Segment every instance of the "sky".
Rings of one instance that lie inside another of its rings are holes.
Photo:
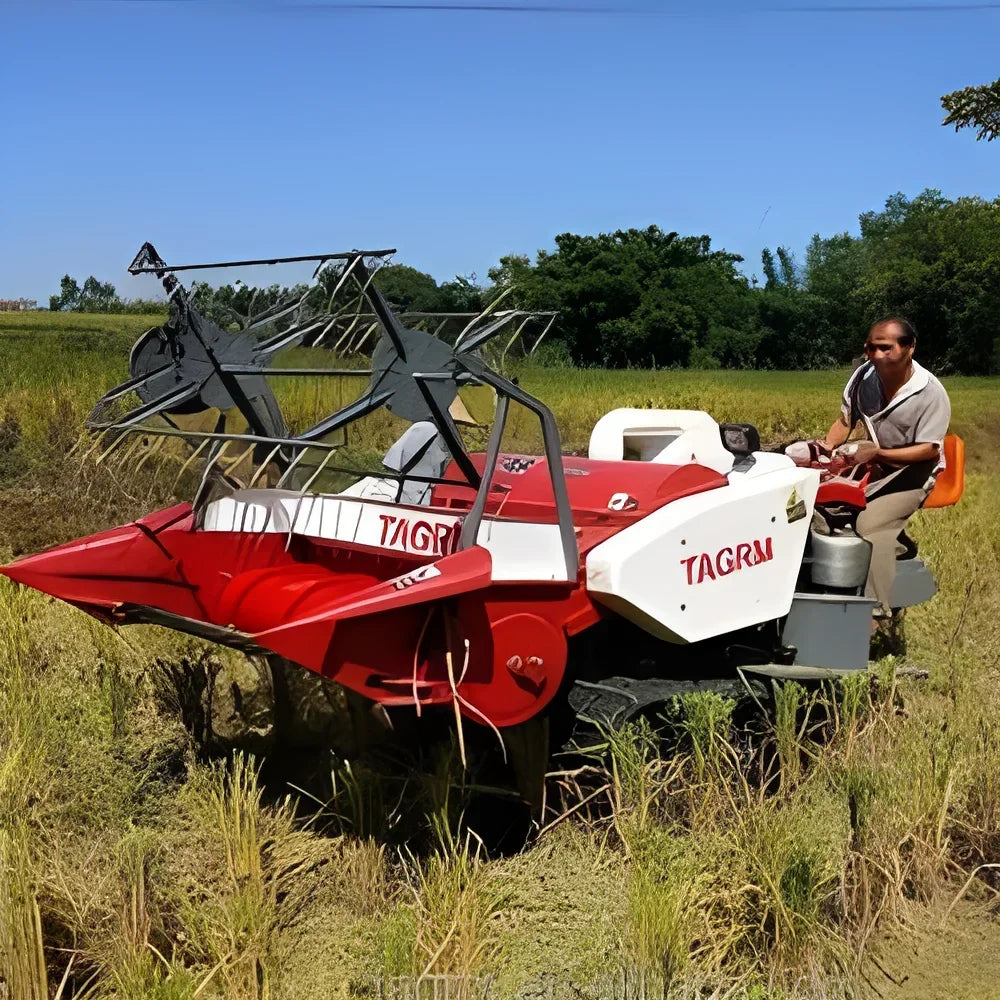
[[[397,247],[396,258],[444,281],[473,271],[481,280],[504,253],[534,254],[563,232],[594,233],[653,224],[686,235],[710,234],[713,246],[744,256],[744,272],[759,275],[761,247],[788,246],[801,262],[812,233],[856,232],[858,213],[881,208],[889,194],[939,188],[945,196],[1000,197],[1000,143],[975,142],[973,132],[942,128],[941,94],[1000,77],[1000,3],[969,9],[930,9],[810,11],[817,0],[765,0],[760,5],[726,0],[634,0],[628,9],[605,1],[605,11],[519,12],[336,9],[336,1],[86,0],[58,3],[0,0],[0,114],[0,298],[30,297],[45,305],[64,273],[114,282],[123,298],[154,294],[152,279],[130,279],[125,268],[146,239],[171,263],[316,253],[358,248]]]

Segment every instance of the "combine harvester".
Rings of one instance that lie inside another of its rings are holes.
[[[154,623],[250,652],[278,654],[384,708],[387,719],[437,712],[497,734],[512,756],[522,793],[532,800],[549,755],[549,724],[574,714],[630,717],[656,709],[676,694],[708,687],[733,693],[754,678],[816,678],[867,667],[873,603],[863,595],[871,547],[853,532],[853,518],[865,504],[863,484],[781,454],[764,452],[752,425],[718,423],[700,410],[616,409],[597,420],[586,457],[564,457],[556,423],[548,407],[484,363],[480,348],[510,324],[510,314],[493,314],[451,343],[401,323],[371,279],[373,265],[391,251],[360,251],[309,258],[341,288],[353,283],[381,326],[370,371],[274,367],[276,351],[321,340],[331,316],[307,307],[307,295],[231,334],[200,314],[175,274],[146,243],[129,270],[158,275],[171,298],[171,320],[140,338],[131,354],[131,380],[102,398],[89,423],[115,444],[132,435],[182,437],[206,466],[195,498],[127,525],[20,559],[2,569],[10,578],[60,598],[111,624]],[[361,397],[299,433],[290,432],[269,382],[270,378],[368,376]],[[375,472],[337,492],[320,488],[336,474],[349,424],[381,408],[411,424]],[[461,389],[486,385],[496,396],[486,452],[468,453],[454,416]],[[541,456],[504,454],[501,446],[512,404],[538,419],[543,447]],[[936,590],[930,573],[910,547],[898,567],[896,607],[927,601]],[[221,415],[212,430],[183,430],[184,416],[210,410],[243,416],[235,433]],[[220,456],[235,441],[254,474],[236,475]],[[961,464],[955,463],[937,490],[960,494]]]

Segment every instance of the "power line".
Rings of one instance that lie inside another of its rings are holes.
[[[1000,2],[980,3],[932,4],[868,5],[823,5],[769,8],[769,12],[810,13],[925,13],[956,12],[990,10],[1000,10]]]
[[[566,15],[573,14],[613,16],[679,16],[702,13],[695,5],[686,10],[666,10],[653,7],[572,5],[523,3],[377,2],[341,2],[334,0],[294,0],[289,1],[260,4],[260,6],[314,11],[328,13],[386,12],[479,13]],[[737,13],[798,14],[857,14],[878,13],[883,14],[958,13],[1000,10],[1000,2],[963,3],[853,4],[830,4],[745,8]],[[111,0],[117,2],[153,5],[160,2],[216,5],[212,0]]]

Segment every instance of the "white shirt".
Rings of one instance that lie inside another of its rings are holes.
[[[950,401],[944,388],[936,377],[913,360],[911,375],[891,399],[887,399],[884,387],[872,362],[867,361],[853,373],[844,390],[842,410],[843,419],[851,428],[860,421],[865,425],[869,438],[881,448],[900,448],[922,443],[937,443],[939,451],[936,464],[928,465],[925,488],[929,488],[945,464],[943,441],[948,429],[951,414]],[[882,461],[888,473],[871,484],[880,492],[889,480],[908,468]]]

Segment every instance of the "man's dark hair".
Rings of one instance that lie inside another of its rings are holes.
[[[903,317],[894,315],[890,315],[883,318],[872,324],[871,330],[884,327],[890,324],[897,324],[901,332],[898,337],[898,343],[904,347],[911,347],[915,345],[917,337],[917,332],[915,327],[910,321]]]

